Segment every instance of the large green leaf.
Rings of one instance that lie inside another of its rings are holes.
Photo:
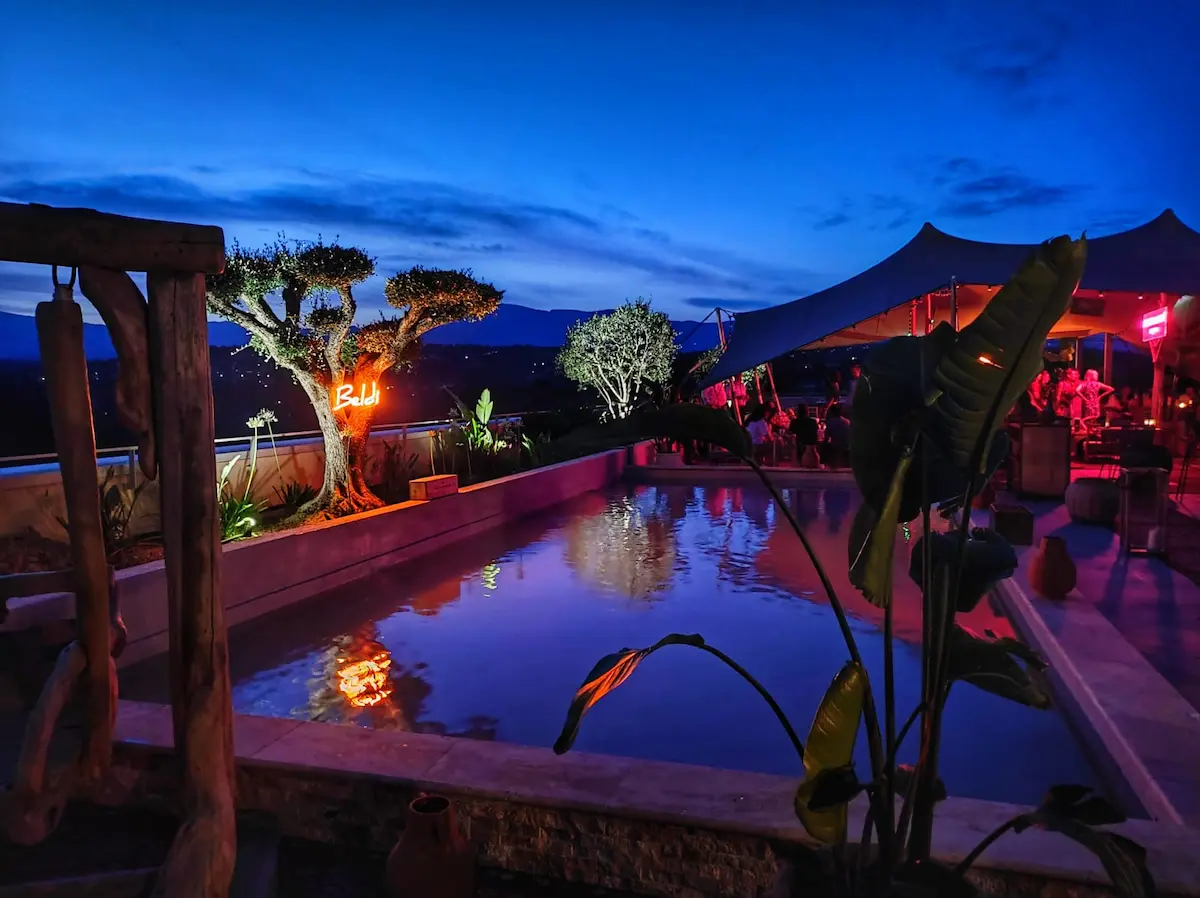
[[[864,359],[862,376],[857,384],[850,421],[850,461],[855,480],[864,501],[878,515],[890,492],[896,467],[912,445],[913,434],[922,426],[926,409],[926,391],[921,375],[932,371],[940,358],[953,343],[955,332],[946,325],[937,329],[927,337],[900,337],[889,340],[872,349]],[[943,501],[961,492],[962,479],[950,468],[931,457],[929,461],[931,501]],[[919,476],[910,476],[906,482],[899,513],[900,522],[911,521],[920,510],[921,488]],[[921,462],[923,452],[933,447],[918,444],[915,460]],[[919,463],[913,472],[919,474]]]
[[[644,440],[666,438],[681,442],[696,440],[720,446],[739,458],[749,458],[751,453],[750,439],[745,429],[726,411],[691,403],[677,403],[662,407],[639,410],[626,418],[583,427],[552,443],[550,451],[557,457],[570,457],[626,446]]]
[[[982,448],[988,446],[1004,417],[1043,367],[1043,345],[1055,323],[1062,317],[1081,278],[1086,260],[1086,242],[1061,236],[1041,245],[971,323],[960,332],[951,347],[940,356],[932,373],[932,389],[926,397],[932,401],[926,431],[953,466],[968,471],[972,465],[984,466]]]
[[[848,809],[845,804],[821,810],[811,810],[808,804],[823,772],[847,767],[851,762],[861,720],[867,687],[867,676],[861,665],[849,661],[834,679],[820,703],[805,745],[803,759],[806,775],[796,794],[794,803],[797,816],[810,836],[826,844],[836,844],[845,837],[848,823]]]
[[[577,691],[570,705],[563,728],[553,747],[556,754],[563,754],[571,748],[577,736],[584,714],[604,697],[623,684],[649,655],[662,648],[671,645],[705,646],[704,638],[697,634],[670,634],[651,646],[641,649],[625,649],[602,658],[593,668]]]
[[[879,607],[885,607],[891,602],[892,592],[896,530],[898,526],[906,480],[913,458],[912,451],[906,451],[900,458],[893,472],[890,488],[882,507],[878,512],[865,502],[859,508],[851,528],[850,545],[850,579],[852,584],[861,590],[867,601]]]
[[[967,538],[965,561],[955,602],[956,612],[968,612],[974,609],[988,592],[1001,580],[1011,577],[1017,566],[1015,551],[1007,539],[990,529],[976,528]],[[957,535],[935,532],[929,535],[933,566],[947,565],[953,574],[959,563],[959,544]],[[913,546],[910,558],[909,577],[919,586],[924,586],[924,535]]]
[[[482,392],[475,408],[475,417],[481,425],[486,426],[489,424],[491,415],[494,407],[490,394],[490,389],[485,388]]]
[[[1037,810],[1017,818],[1013,831],[1021,832],[1031,827],[1038,827],[1062,834],[1091,851],[1098,859],[1109,877],[1115,892],[1125,898],[1153,898],[1157,893],[1155,883],[1148,867],[1145,848],[1118,833],[1092,828],[1096,826],[1123,822],[1125,815],[1114,805],[1085,786],[1066,785],[1053,787]]]
[[[948,646],[948,675],[950,679],[969,683],[983,690],[1025,705],[1046,710],[1051,704],[1048,686],[1043,673],[1047,665],[1034,651],[1017,640],[1005,637],[999,639],[990,633],[984,638],[956,624],[951,630]]]

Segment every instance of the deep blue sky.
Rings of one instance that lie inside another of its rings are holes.
[[[9,4],[0,38],[0,197],[221,224],[228,238],[259,244],[283,228],[290,237],[337,236],[377,254],[383,275],[414,264],[464,267],[508,290],[507,301],[540,307],[604,308],[641,294],[678,317],[700,317],[716,303],[735,310],[785,301],[834,283],[889,254],[929,219],[953,234],[1022,242],[1085,229],[1096,236],[1148,220],[1169,205],[1192,227],[1199,227],[1200,67],[1200,4],[1192,0],[1009,2],[966,0],[844,0],[747,3],[651,0],[378,3],[244,0],[179,4],[77,1]],[[44,270],[0,267],[0,309],[30,311],[50,282]],[[380,304],[380,281],[361,290],[364,305]]]

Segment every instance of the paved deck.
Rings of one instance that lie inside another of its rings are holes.
[[[1029,585],[1026,571],[1034,549],[1019,550],[1021,569],[1011,582],[1056,642],[1061,657],[1047,659],[1074,682],[1072,691],[1079,694],[1094,728],[1155,817],[1173,817],[1191,826],[1200,826],[1200,680],[1200,587],[1158,559],[1122,557],[1116,534],[1105,528],[1071,523],[1065,505],[1051,502],[1023,501],[1035,513],[1035,545],[1044,535],[1062,536],[1078,569],[1077,589],[1063,602],[1039,597]],[[1155,814],[1154,804],[1173,807],[1178,813]]]

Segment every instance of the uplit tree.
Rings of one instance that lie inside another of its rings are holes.
[[[640,394],[654,386],[665,386],[670,380],[674,360],[677,353],[676,334],[666,314],[652,310],[648,301],[640,298],[607,313],[601,313],[574,324],[567,332],[566,341],[557,358],[559,369],[582,388],[596,389],[606,405],[609,418],[624,418],[631,412]]]
[[[414,361],[423,336],[435,327],[455,321],[478,320],[495,311],[504,293],[474,278],[470,271],[428,270],[418,266],[389,278],[384,289],[387,303],[403,314],[354,327],[357,306],[352,288],[375,274],[375,261],[362,249],[320,242],[290,243],[282,239],[258,251],[233,245],[223,274],[207,279],[209,311],[243,327],[250,334],[252,347],[291,373],[312,404],[324,441],[325,463],[323,485],[317,496],[298,511],[301,518],[331,518],[379,507],[384,503],[368,488],[363,475],[367,440],[378,405],[377,383],[384,373]],[[277,294],[282,301],[282,315],[270,300]]]

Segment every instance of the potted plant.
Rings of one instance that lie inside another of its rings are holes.
[[[848,551],[851,583],[883,611],[883,684],[872,683],[842,603],[789,504],[753,457],[746,433],[724,413],[695,405],[678,405],[639,414],[611,426],[606,438],[620,441],[663,436],[712,442],[742,458],[760,478],[816,569],[841,630],[849,658],[819,702],[808,738],[803,741],[772,695],[744,667],[697,635],[673,633],[645,649],[624,649],[598,661],[577,692],[554,750],[569,751],[586,712],[608,693],[623,684],[649,654],[671,645],[686,645],[714,656],[746,680],[769,705],[794,747],[802,777],[795,794],[794,812],[811,837],[825,846],[816,863],[793,869],[777,891],[785,895],[930,898],[979,894],[966,875],[979,856],[1000,836],[1034,827],[1055,831],[1095,852],[1120,896],[1146,898],[1156,891],[1141,846],[1102,827],[1125,820],[1120,810],[1082,785],[1051,785],[1042,806],[1009,819],[952,868],[932,857],[932,833],[937,804],[947,796],[938,772],[945,703],[953,683],[965,683],[1034,708],[1050,707],[1043,660],[1019,641],[973,633],[955,622],[957,615],[974,608],[996,582],[1013,574],[1016,554],[1004,536],[970,527],[973,501],[1008,452],[1001,419],[1042,368],[1042,346],[1052,326],[1062,316],[1083,273],[1086,243],[1062,237],[1041,246],[972,323],[958,333],[943,323],[927,336],[894,338],[871,353],[853,405],[850,463],[863,500],[852,526]],[[897,708],[894,678],[893,583],[897,527],[921,517],[924,535],[914,546],[907,573],[923,588],[922,699],[913,709]],[[867,803],[863,833],[848,832],[848,804],[861,795]],[[959,511],[961,524],[951,533],[933,532],[933,511]],[[851,762],[859,731],[866,732],[871,770],[859,772]],[[897,764],[898,749],[909,736],[919,742],[918,763],[912,768]],[[606,433],[594,428],[585,439],[604,440]]]

